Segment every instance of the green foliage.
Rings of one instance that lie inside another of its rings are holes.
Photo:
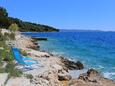
[[[5,68],[0,67],[0,73],[9,73],[9,77],[11,78],[12,77],[19,77],[24,73],[22,71],[16,68],[15,69],[15,64],[12,62],[8,62],[8,63]]]
[[[0,58],[0,72],[1,74],[1,69],[3,65],[2,58]]]
[[[3,61],[12,61],[13,59],[13,57],[10,47],[7,46],[5,42],[6,42],[7,38],[11,39],[12,37],[13,36],[10,37],[11,34],[12,36],[12,34],[5,33],[3,36],[0,32],[0,60]]]
[[[2,60],[6,60],[6,61],[10,60],[12,58],[12,54],[9,47],[6,44],[5,42],[6,42],[7,38],[11,39],[11,38],[14,39],[12,36],[10,37],[10,35],[12,35],[12,34],[5,34],[5,35],[3,35],[0,33],[0,57]],[[10,37],[10,38],[9,37]]]
[[[21,27],[20,31],[33,31],[31,32],[35,31],[38,32],[36,31],[41,32],[47,32],[58,31],[58,30],[52,27],[45,25],[38,24],[27,22],[22,22],[22,23],[18,25]]]
[[[11,23],[10,22],[8,18],[9,17],[0,16],[0,27],[3,28],[8,28]]]
[[[13,62],[9,62],[6,66],[5,68],[0,68],[0,73],[8,73],[8,77],[4,84],[5,85],[10,78],[13,77],[19,77],[24,73],[22,71],[16,68],[15,67],[14,63]]]
[[[15,33],[4,33],[4,36],[6,40],[15,40]]]
[[[27,74],[24,76],[28,79],[33,79],[33,75],[31,74]]]
[[[9,33],[4,33],[4,36],[7,41],[9,38]]]
[[[8,16],[8,14],[5,8],[1,7],[0,8],[0,16],[6,16],[4,17]]]
[[[23,74],[21,70],[15,68],[15,66],[13,62],[9,62],[6,66],[6,67],[5,71],[10,74],[8,75],[11,77],[19,77]]]
[[[0,73],[5,73],[5,68],[1,68],[0,66]]]
[[[0,41],[0,47],[2,48],[6,46],[4,41]]]
[[[28,55],[26,51],[22,50],[21,49],[21,54],[25,56],[27,56]]]
[[[3,43],[7,40],[14,40],[15,38],[15,34],[13,33],[4,33],[4,36],[0,31],[0,42],[4,42]]]
[[[0,11],[0,27],[3,28],[9,28],[9,26],[10,26],[12,30],[12,27],[16,27],[19,26],[19,31],[32,31],[45,32],[59,31],[59,30],[53,27],[51,27],[47,25],[38,24],[34,23],[26,22],[16,18],[10,17],[8,17],[8,13],[7,13],[6,9],[5,9],[1,7],[0,8],[1,8]],[[14,25],[11,27],[11,26],[13,24],[18,24],[16,25],[18,26]]]
[[[15,59],[13,59],[13,55],[10,49],[3,48],[5,49],[1,50],[0,51],[0,55],[1,61],[6,61],[11,62]]]
[[[10,36],[8,37],[12,40],[15,40],[15,35],[16,34],[12,33],[8,35]]]
[[[0,31],[0,41],[5,41],[6,39],[6,38]]]
[[[2,60],[1,58],[2,61],[6,59],[7,55],[7,54],[5,50],[2,50],[1,52],[1,56]]]
[[[12,77],[22,77],[20,76],[24,73],[22,71],[16,68],[15,67],[14,63],[13,62],[9,62],[6,66],[5,68],[0,67],[0,73],[8,73],[9,74],[7,79],[4,84],[6,84],[8,80]]]
[[[17,24],[15,22],[13,25],[12,23],[9,27],[10,30],[13,31],[17,31],[19,28]]]

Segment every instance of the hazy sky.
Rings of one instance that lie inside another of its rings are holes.
[[[114,30],[115,32],[115,0],[0,0],[0,6],[2,6],[6,8],[8,10],[9,16],[16,17],[26,21],[29,21],[44,24],[50,25],[60,29],[85,29],[96,30],[94,29],[101,30]]]

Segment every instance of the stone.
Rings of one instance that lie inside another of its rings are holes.
[[[8,77],[8,73],[0,73],[0,86],[4,86],[4,84]]]
[[[101,77],[101,76],[98,71],[97,71],[93,69],[89,69],[87,72],[87,76],[90,81],[97,82],[97,77]]]
[[[10,78],[6,84],[5,86],[34,86],[31,82],[30,84],[30,80],[24,77],[17,77],[15,78]]]
[[[75,62],[67,59],[63,57],[60,57],[62,62],[65,66],[67,69],[72,70],[80,70],[84,68],[83,64],[79,61]]]
[[[70,74],[69,76],[69,74],[66,70],[62,69],[63,70],[58,70],[58,80],[61,81],[66,80],[70,80],[72,78]]]
[[[39,76],[34,76],[33,81],[32,79],[32,83],[37,84],[34,86],[61,86],[60,82],[58,80],[58,72],[55,70],[50,70],[43,72],[44,73],[37,75]]]
[[[98,71],[97,71],[93,69],[89,69],[87,72],[87,76],[90,77],[99,75]]]
[[[97,80],[97,77],[101,76],[97,71],[93,69],[89,69],[86,73],[80,75],[78,79],[88,82],[88,81],[93,82],[97,82],[96,78]]]
[[[69,81],[72,77],[70,75],[58,74],[58,79],[59,81],[68,80]]]
[[[78,79],[74,79],[69,82],[69,86],[115,86],[115,81],[113,80],[109,80],[100,75],[97,71],[93,69],[89,69],[86,73],[80,75]]]

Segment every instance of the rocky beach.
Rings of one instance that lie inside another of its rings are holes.
[[[17,33],[15,38],[17,39],[8,43],[15,47],[24,51],[26,51],[27,55],[38,62],[38,65],[34,68],[36,69],[31,70],[23,71],[23,75],[20,77],[11,78],[7,81],[6,86],[115,86],[115,82],[114,80],[110,80],[105,78],[97,71],[93,69],[89,69],[89,70],[84,72],[83,69],[84,69],[84,65],[79,61],[74,62],[74,61],[69,60],[61,56],[60,57],[49,53],[44,51],[42,51],[40,50],[40,46],[35,42],[39,41],[33,38],[24,36],[19,33]],[[3,86],[3,84],[6,80],[8,76],[7,72],[2,74],[0,74],[0,85]],[[71,73],[68,71],[79,71],[79,72],[76,78],[74,77],[72,77]],[[18,65],[15,67],[20,68],[21,68],[21,65]],[[25,76],[28,75],[29,77]]]
[[[27,0],[29,1],[23,0],[15,0],[11,1],[7,0],[1,0],[0,3],[0,86],[115,86],[115,10],[114,12],[115,4],[114,6],[115,0],[72,0],[74,1],[66,0]]]

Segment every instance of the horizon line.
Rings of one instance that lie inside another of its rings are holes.
[[[96,29],[98,30],[94,29],[96,30],[84,29],[59,29],[59,30],[72,31],[91,31],[104,32],[115,32],[114,30],[100,30]]]

